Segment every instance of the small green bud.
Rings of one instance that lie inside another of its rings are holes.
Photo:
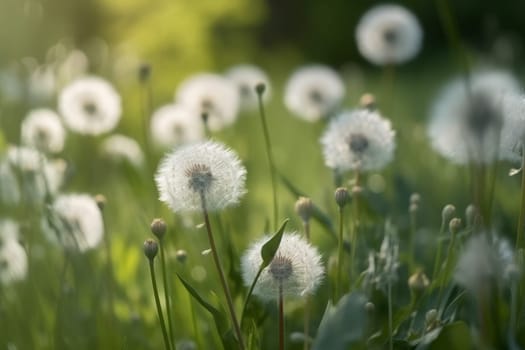
[[[151,232],[160,240],[162,240],[165,235],[167,228],[167,226],[164,220],[159,218],[157,218],[152,221],[150,228],[151,228]]]
[[[410,289],[416,296],[416,297],[421,295],[428,287],[430,283],[428,278],[424,272],[422,271],[418,271],[410,276],[408,280],[408,284]]]
[[[412,193],[410,197],[410,204],[414,204],[419,205],[421,200],[421,197],[419,193]]]
[[[101,211],[103,211],[105,207],[107,201],[105,196],[101,194],[96,194],[94,198],[96,203],[100,210]]]
[[[263,95],[266,89],[266,85],[264,83],[260,82],[256,84],[255,89],[256,93],[261,96]]]
[[[458,233],[461,228],[462,224],[461,219],[456,217],[456,218],[451,219],[449,223],[449,228],[450,232],[454,235]]]
[[[369,313],[373,313],[375,310],[375,305],[371,302],[367,302],[365,305],[365,310]]]
[[[178,262],[182,264],[184,264],[186,262],[187,258],[187,252],[184,250],[181,249],[176,251],[175,256]]]
[[[155,258],[158,252],[158,244],[155,240],[151,239],[147,239],[144,243],[144,253],[147,258],[151,261]]]
[[[439,325],[438,313],[436,309],[430,309],[425,315],[425,320],[426,328],[427,330],[431,330],[435,328],[435,327]]]
[[[374,95],[370,93],[364,93],[360,98],[360,99],[359,103],[361,107],[370,110],[375,110],[377,109],[377,105],[376,100]]]
[[[442,213],[442,219],[444,223],[449,222],[449,221],[452,217],[454,214],[456,209],[454,205],[450,204],[448,204],[443,208]]]
[[[335,200],[337,204],[340,208],[342,208],[350,201],[350,197],[347,189],[343,187],[340,187],[336,189],[335,194]]]
[[[409,206],[409,213],[413,213],[412,214],[416,213],[419,209],[419,205],[415,203],[411,203]]]
[[[295,204],[295,210],[299,216],[304,221],[302,222],[307,222],[310,220],[313,210],[313,204],[311,199],[306,197],[299,197]]]
[[[468,205],[465,211],[465,213],[467,224],[469,227],[474,226],[478,216],[478,211],[475,205],[471,204],[469,205]]]

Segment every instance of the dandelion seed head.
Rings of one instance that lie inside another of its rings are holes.
[[[46,153],[58,153],[63,150],[65,141],[66,134],[59,117],[54,111],[47,109],[36,109],[29,113],[22,123],[21,128],[21,139],[24,144]]]
[[[26,278],[28,267],[28,260],[26,251],[20,242],[19,227],[18,223],[10,219],[0,219],[0,285],[9,285],[17,281],[20,281]]]
[[[389,4],[387,5],[379,5],[372,8],[363,15],[358,24],[356,30],[356,38],[358,49],[365,58],[376,65],[400,64],[410,60],[418,54],[421,48],[423,35],[421,27],[417,19],[410,11],[403,7],[398,5]]]
[[[216,74],[206,73],[202,73],[193,76],[184,81],[179,87],[176,93],[176,101],[188,108],[199,116],[205,114],[207,119],[207,123],[210,130],[214,131],[218,131],[233,124],[237,119],[240,101],[239,92],[235,84],[226,78]]]
[[[500,155],[502,159],[508,160],[518,164],[521,162],[522,156],[522,148],[525,143],[525,95],[518,93],[509,93],[504,95],[502,103],[503,107],[503,127],[501,133]]]
[[[286,106],[293,114],[310,122],[314,122],[331,114],[337,110],[341,104],[346,92],[344,83],[338,73],[328,66],[320,65],[311,65],[298,68],[287,81],[284,97],[284,102]]]
[[[104,228],[102,214],[94,198],[90,195],[72,193],[74,194],[62,194],[57,197],[49,209],[49,214],[42,222],[43,231],[48,239],[52,242],[61,244],[65,248],[69,250],[83,252],[95,248],[101,243],[104,233]]]
[[[341,112],[336,118],[332,120],[320,140],[322,146],[326,165],[331,168],[345,171],[358,169],[364,171],[381,169],[385,166],[393,159],[393,155],[395,148],[395,133],[392,129],[389,121],[381,116],[378,112],[365,109]]]
[[[167,148],[200,141],[204,140],[204,126],[200,114],[179,104],[170,104],[161,107],[155,111],[151,119],[151,132],[152,140],[159,146],[163,148]]]
[[[155,179],[160,196],[160,200],[165,203],[175,212],[185,212],[198,211],[202,209],[201,194],[205,196],[206,208],[211,211],[219,210],[237,204],[245,193],[246,170],[236,154],[221,143],[210,141],[182,146],[167,154],[161,162],[157,171]]]
[[[314,247],[298,234],[293,232],[284,232],[280,245],[272,262],[262,271],[254,290],[254,294],[265,300],[276,300],[279,296],[279,286],[282,285],[283,294],[292,297],[302,297],[313,294],[317,289],[321,283],[324,276],[324,268],[322,265],[321,258],[316,248]],[[262,246],[272,237],[266,236],[251,245],[243,255],[241,259],[241,267],[243,279],[246,286],[250,286],[254,279],[262,262],[261,251]]]
[[[103,140],[100,147],[103,154],[112,160],[125,162],[139,169],[144,163],[144,154],[140,146],[137,141],[127,136],[119,134],[114,134],[109,136]]]
[[[263,84],[265,88],[264,94],[262,96],[264,102],[267,102],[271,96],[271,90],[269,78],[265,72],[260,68],[256,66],[248,64],[242,64],[230,68],[226,73],[227,78],[234,82],[238,89],[240,97],[241,109],[246,110],[255,110],[258,106],[258,99],[256,89],[257,84]]]
[[[119,121],[121,116],[121,100],[119,95],[111,84],[107,81],[99,77],[91,76],[77,79],[63,89],[60,94],[58,103],[60,114],[62,115],[65,125],[72,131],[80,134],[93,135],[99,135],[110,131],[115,128]]]
[[[465,164],[469,162],[490,164],[498,157],[498,151],[503,123],[503,97],[508,93],[516,92],[519,88],[518,81],[508,73],[500,71],[475,72],[471,77],[468,89],[465,81],[461,79],[456,80],[446,86],[432,108],[430,122],[428,128],[428,134],[434,149],[443,156],[456,164]]]

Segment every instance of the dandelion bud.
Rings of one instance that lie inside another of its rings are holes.
[[[430,283],[428,278],[424,272],[422,271],[418,271],[409,277],[408,282],[409,287],[416,297],[421,295],[429,285]]]
[[[355,185],[354,185],[351,190],[353,196],[358,196],[363,192],[363,188],[361,186]]]
[[[139,79],[139,81],[143,83],[149,80],[149,79],[151,75],[151,67],[150,65],[146,63],[142,63],[139,67],[138,73]]]
[[[94,198],[97,205],[101,211],[103,211],[105,207],[107,201],[105,196],[101,194],[97,194]]]
[[[369,313],[373,313],[375,310],[375,305],[371,302],[367,302],[365,305],[365,310]]]
[[[147,258],[151,261],[154,259],[158,252],[158,243],[152,239],[147,239],[144,243],[144,253]]]
[[[420,205],[421,197],[419,193],[412,193],[410,197],[410,204]]]
[[[175,256],[178,262],[182,264],[184,264],[186,262],[187,258],[187,252],[184,250],[177,250],[175,254]]]
[[[438,313],[436,309],[430,309],[425,315],[425,322],[427,330],[430,330],[434,328],[438,323],[439,322],[438,317]]]
[[[476,220],[477,214],[478,216],[478,211],[475,205],[471,204],[469,205],[468,205],[465,211],[465,214],[468,226],[473,226]]]
[[[415,203],[411,203],[409,206],[409,213],[413,214],[417,212],[419,209],[419,205]]]
[[[359,104],[361,107],[366,109],[373,110],[377,109],[377,107],[376,100],[374,95],[369,93],[366,93],[362,95],[360,99]]]
[[[256,84],[255,89],[256,93],[261,96],[263,95],[266,89],[266,85],[263,83],[261,82]]]
[[[295,204],[295,210],[304,222],[308,222],[312,214],[313,208],[313,204],[310,198],[304,197],[299,197]]]
[[[451,219],[449,225],[449,229],[451,233],[452,234],[454,235],[458,233],[458,232],[461,228],[462,224],[461,219],[456,217],[456,218]]]
[[[452,217],[456,209],[454,205],[450,204],[448,204],[443,208],[442,213],[442,218],[443,222],[448,222]]]
[[[335,200],[337,204],[340,208],[343,208],[350,200],[349,194],[347,189],[343,187],[340,187],[336,189],[335,194]]]
[[[167,226],[164,220],[159,218],[157,218],[152,221],[150,228],[151,228],[151,232],[160,240],[162,240],[165,235],[167,228]]]

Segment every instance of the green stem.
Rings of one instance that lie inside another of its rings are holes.
[[[304,337],[303,350],[308,350],[309,348],[309,332],[310,310],[310,300],[309,296],[306,296],[305,298],[303,322],[303,333]],[[308,219],[307,221],[303,221],[303,223],[305,234],[306,239],[309,243],[310,239],[310,227]]]
[[[442,241],[445,229],[446,222],[444,218],[442,220],[441,227],[439,233],[438,240],[438,244],[437,251],[434,263],[434,267],[432,277],[433,283],[437,282],[437,280],[439,269],[441,265],[442,242]]]
[[[342,276],[343,254],[343,232],[344,212],[343,207],[339,207],[339,228],[338,251],[337,269],[336,282],[336,293],[334,303],[340,299],[342,291]],[[352,241],[352,249],[354,243]],[[351,264],[351,270],[353,267]]]
[[[456,233],[451,232],[451,238],[447,252],[447,256],[444,269],[440,275],[439,273],[439,282],[438,305],[441,305],[443,294],[443,290],[445,285],[449,279],[452,270],[453,264],[455,261],[455,256],[453,253],[453,251],[456,239]]]
[[[232,297],[219,259],[215,243],[213,236],[210,222],[207,210],[206,201],[205,196],[203,191],[201,191],[200,194],[203,214],[211,250],[215,265],[218,271],[221,283],[227,302],[228,307],[232,321],[234,329],[238,339],[240,349],[243,350],[245,349],[244,341],[238,320],[235,313]]]
[[[156,306],[163,337],[166,350],[171,350],[171,347],[168,334],[167,332],[163,314],[161,306],[160,301],[157,285],[155,272],[154,268],[153,259],[148,259],[149,263],[150,272]]]
[[[393,322],[392,301],[392,290],[390,276],[388,279],[387,285],[388,311],[388,318],[389,338],[389,350],[393,350],[394,349],[393,344]]]
[[[161,239],[159,243],[160,247],[160,252],[161,266],[162,274],[164,289],[164,295],[165,299],[166,311],[168,322],[168,329],[171,343],[173,348],[174,337],[172,316],[171,301],[170,295],[171,295],[167,276],[167,272],[165,254],[164,244]]]
[[[265,143],[266,150],[268,161],[270,168],[271,182],[272,186],[273,204],[274,230],[276,230],[278,226],[278,206],[276,176],[276,170],[272,151],[272,147],[268,128],[267,124],[265,111],[263,102],[262,97],[263,91],[256,89],[257,94],[258,98],[258,103],[262,126]]]
[[[247,307],[247,306],[252,294],[255,287],[257,281],[264,268],[261,266],[258,271],[254,279],[246,296],[243,307],[241,317],[241,329],[244,322],[245,315]]]
[[[525,143],[524,143],[521,150],[522,152],[522,160],[521,165],[522,169],[521,173],[522,177],[521,182],[521,199],[520,210],[518,219],[518,223],[516,239],[516,248],[517,250],[525,248],[524,235],[525,208]]]
[[[67,251],[64,255],[64,263],[60,275],[58,295],[56,299],[55,313],[54,328],[54,349],[65,349],[66,345],[62,336],[61,318],[62,314],[62,303],[64,299],[65,282],[66,278],[67,271],[69,264],[69,257]]]
[[[415,245],[414,240],[415,242],[416,228],[416,213],[411,211],[410,214],[410,226],[409,249],[408,260],[409,258],[408,264],[411,271],[414,267],[415,261],[414,257],[415,253]]]
[[[279,350],[283,350],[285,349],[284,342],[285,344],[284,337],[285,330],[284,321],[284,305],[283,290],[283,286],[281,280],[279,283],[279,337]]]

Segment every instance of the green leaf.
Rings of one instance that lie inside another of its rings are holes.
[[[224,310],[220,310],[202,298],[196,290],[186,281],[178,274],[176,274],[186,289],[194,299],[198,301],[200,305],[204,307],[212,316],[224,347],[226,349],[232,349],[237,347],[236,341],[233,335],[232,329],[228,327],[229,323],[227,318],[225,315]]]
[[[329,216],[314,204],[312,210],[312,218],[317,221],[334,240],[337,241],[337,237],[335,228]],[[298,197],[300,196],[307,197],[308,195],[304,192],[300,190],[294,185],[283,175],[279,174],[281,180],[291,193]]]
[[[273,235],[271,239],[264,244],[261,249],[261,256],[263,261],[261,265],[260,269],[263,269],[270,264],[274,257],[279,247],[284,231],[284,230],[289,220],[287,217],[284,221],[278,231]]]
[[[438,350],[442,349],[453,350],[465,350],[474,349],[474,344],[472,340],[470,331],[466,323],[462,321],[458,321],[447,325],[443,327],[437,328],[424,335],[419,345],[416,349],[419,350]]]
[[[350,344],[360,342],[365,332],[367,325],[367,320],[365,306],[367,300],[365,296],[360,293],[351,293],[343,296],[335,307],[329,301],[319,327],[317,336],[312,346],[312,350],[323,350],[327,349],[334,350],[347,350]]]

